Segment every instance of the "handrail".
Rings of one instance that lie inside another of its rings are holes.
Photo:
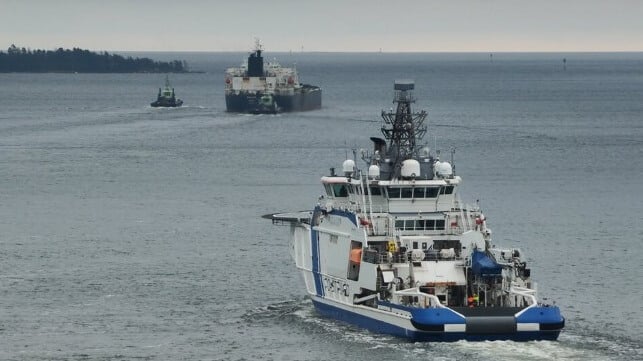
[[[393,292],[393,295],[397,297],[404,296],[415,296],[428,298],[430,300],[429,307],[433,306],[437,308],[448,308],[442,304],[437,296],[429,294],[419,291],[419,287],[414,287],[416,288],[411,288]]]
[[[537,298],[535,296],[536,291],[532,289],[527,288],[518,286],[512,284],[509,290],[509,293],[518,295],[530,300],[531,300],[531,304],[527,307],[516,314],[515,317],[518,317],[529,309],[537,306],[538,304]]]

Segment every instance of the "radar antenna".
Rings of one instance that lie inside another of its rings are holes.
[[[397,103],[396,113],[382,111],[382,116],[384,123],[381,129],[383,135],[389,143],[389,149],[391,153],[397,159],[393,159],[394,165],[394,173],[398,174],[402,161],[412,158],[417,152],[418,141],[422,139],[426,133],[427,129],[423,122],[427,116],[426,111],[413,113],[411,109],[411,103],[415,103],[415,98],[413,95],[414,81],[410,80],[399,80],[394,83],[395,93],[393,103]]]

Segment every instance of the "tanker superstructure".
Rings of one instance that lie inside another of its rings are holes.
[[[321,108],[321,100],[322,92],[320,87],[312,85],[300,83],[296,68],[289,68],[283,67],[275,61],[265,63],[262,53],[262,48],[257,40],[253,53],[248,56],[247,61],[239,67],[227,69],[225,75],[225,90],[226,108],[228,112],[249,113],[257,114],[315,110]]]
[[[424,123],[427,112],[411,112],[414,85],[413,81],[399,81],[394,83],[396,111],[382,111],[382,138],[372,137],[373,151],[354,151],[353,158],[344,160],[340,173],[333,169],[320,179],[325,191],[312,211],[270,215],[273,223],[290,225],[291,255],[302,274],[307,291],[315,307],[321,314],[372,330],[420,341],[497,340],[556,340],[566,323],[558,307],[538,301],[536,287],[522,251],[516,247],[504,248],[492,244],[492,232],[480,207],[463,203],[457,194],[463,178],[456,176],[454,162],[440,159],[439,152],[430,149],[422,140],[428,129]],[[364,171],[356,166],[358,155],[366,164]]]

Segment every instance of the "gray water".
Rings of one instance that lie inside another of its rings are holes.
[[[199,74],[176,74],[169,77],[185,105],[178,109],[154,109],[149,107],[165,77],[158,74],[0,74],[0,360],[366,360],[622,360],[643,359],[642,258],[643,212],[643,54],[494,54],[492,63],[487,54],[274,54],[285,66],[296,62],[303,81],[324,87],[324,109],[305,113],[255,116],[226,114],[223,96],[223,69],[239,64],[244,54],[152,54],[158,59],[186,59]],[[274,226],[259,216],[267,213],[311,209],[322,190],[318,179],[332,167],[339,167],[351,148],[370,148],[369,136],[379,136],[379,112],[392,106],[392,83],[399,78],[416,79],[417,108],[429,110],[429,144],[445,152],[455,146],[456,173],[463,177],[462,198],[470,203],[480,200],[497,244],[524,250],[541,296],[560,306],[568,323],[558,342],[415,343],[368,332],[318,316],[306,298],[303,283],[289,256],[287,227]]]

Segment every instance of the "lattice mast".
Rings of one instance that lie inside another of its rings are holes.
[[[395,113],[382,111],[382,116],[384,123],[381,129],[383,135],[388,142],[389,155],[393,163],[393,177],[399,177],[402,162],[407,159],[415,158],[418,154],[418,142],[425,136],[427,129],[423,122],[427,116],[427,111],[412,113],[411,104],[415,102],[415,98],[413,94],[414,82],[409,80],[395,82],[394,87],[395,93],[393,103],[397,104]]]

